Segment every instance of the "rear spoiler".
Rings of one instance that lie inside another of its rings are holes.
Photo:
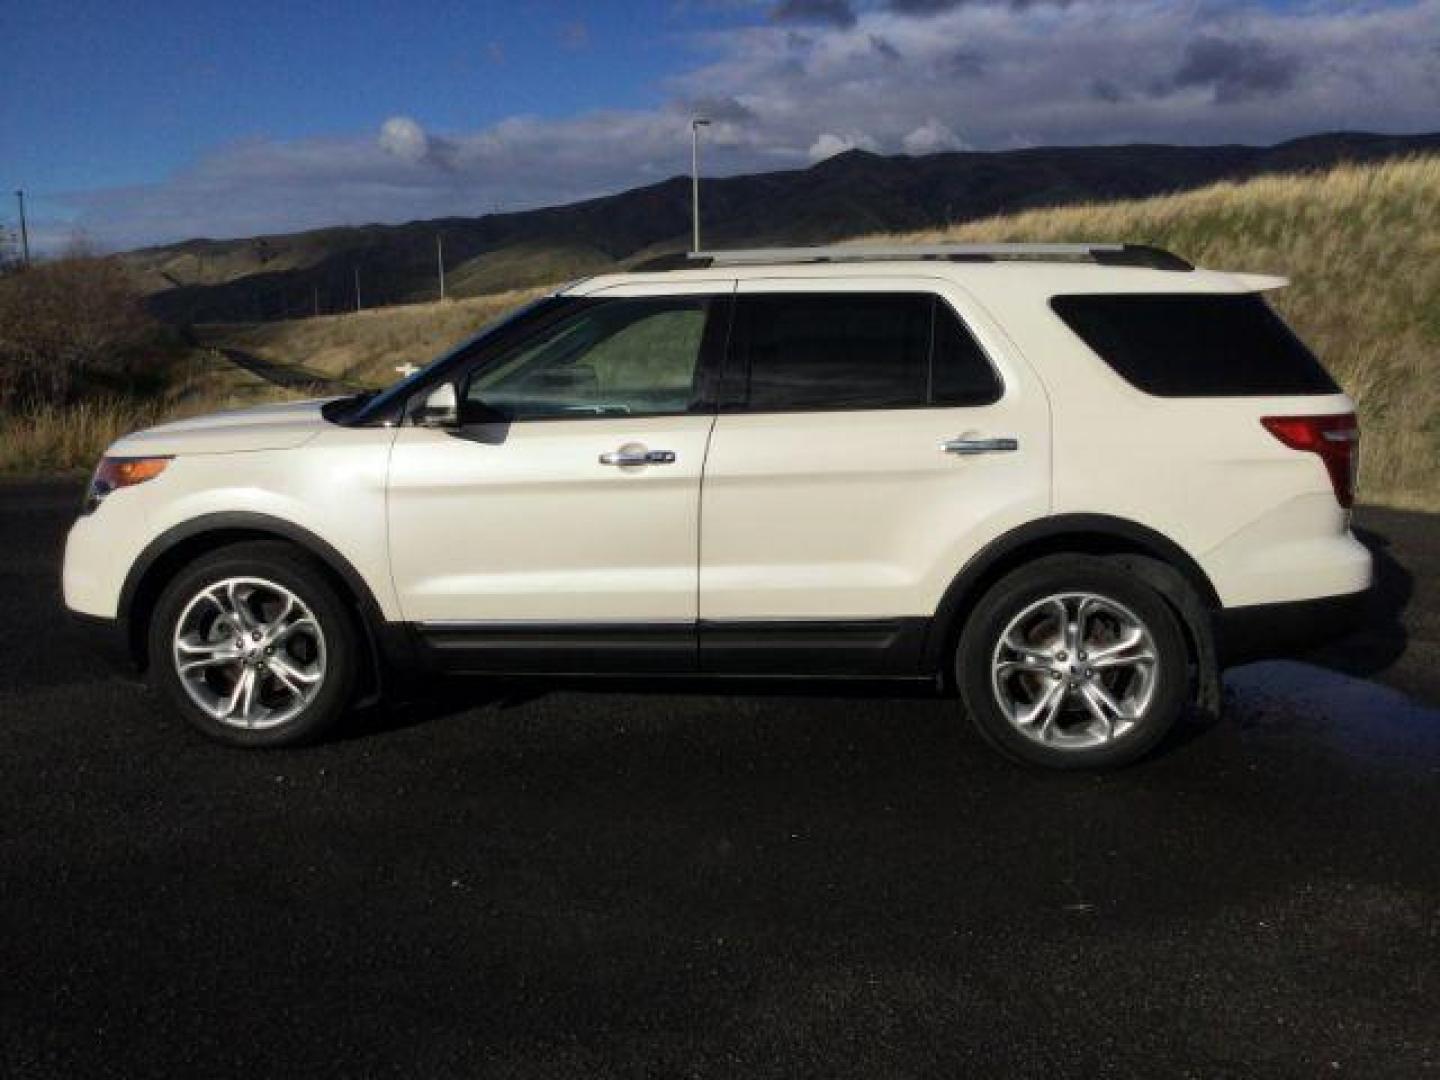
[[[1251,291],[1259,292],[1272,291],[1290,286],[1290,279],[1282,276],[1248,273],[1232,273],[1231,276]]]

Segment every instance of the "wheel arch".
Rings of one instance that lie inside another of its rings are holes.
[[[1215,587],[1198,563],[1177,543],[1154,530],[1128,519],[1096,514],[1064,514],[1030,522],[991,541],[959,571],[942,597],[925,642],[923,659],[927,669],[944,675],[969,611],[986,590],[1006,574],[1035,559],[1059,553],[1085,554],[1115,559],[1161,594],[1180,618],[1199,670],[1198,701],[1205,707],[1219,704],[1213,633],[1213,612],[1221,606]]]
[[[349,560],[324,539],[296,524],[264,514],[249,512],[223,512],[201,516],[170,528],[155,538],[134,562],[122,586],[117,613],[132,661],[142,670],[147,666],[147,632],[151,616],[165,587],[184,566],[208,552],[237,543],[260,540],[277,540],[291,544],[310,557],[326,574],[342,596],[353,605],[368,646],[377,680],[382,667],[396,667],[409,660],[409,640],[387,621],[369,585]]]

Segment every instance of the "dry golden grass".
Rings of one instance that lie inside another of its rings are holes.
[[[175,380],[163,394],[146,398],[117,395],[96,396],[71,405],[38,405],[0,416],[0,475],[28,475],[44,472],[88,470],[93,467],[104,449],[120,436],[161,422],[278,399],[290,395],[206,351],[198,350],[176,365]]]
[[[1440,158],[1432,157],[1371,166],[1343,166],[1322,173],[1264,177],[1151,199],[1040,210],[967,223],[947,229],[865,239],[910,242],[944,240],[961,242],[1121,240],[1165,246],[1206,267],[1280,273],[1292,278],[1292,287],[1272,295],[1277,306],[1358,403],[1364,432],[1360,497],[1368,502],[1440,510]]]
[[[293,365],[365,386],[384,386],[396,380],[395,366],[410,363],[421,366],[515,307],[554,288],[509,291],[488,296],[449,301],[371,309],[349,314],[281,322],[196,328],[201,342],[241,349],[273,363]]]

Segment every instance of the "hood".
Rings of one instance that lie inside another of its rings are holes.
[[[306,442],[328,426],[321,413],[322,408],[331,398],[274,404],[220,412],[163,424],[121,437],[106,453],[115,456],[215,454],[294,448]]]

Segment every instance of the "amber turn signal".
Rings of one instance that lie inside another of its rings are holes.
[[[158,476],[166,469],[172,459],[168,457],[148,457],[140,458],[118,457],[106,457],[101,460],[87,492],[84,513],[90,513],[112,491],[142,483]]]

